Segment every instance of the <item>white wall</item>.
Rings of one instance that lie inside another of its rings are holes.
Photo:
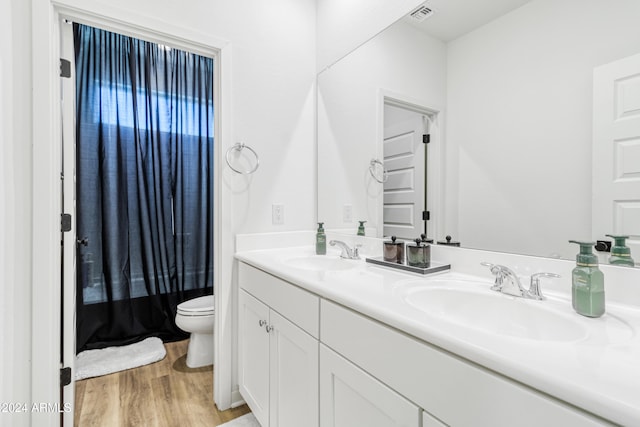
[[[318,179],[319,221],[324,221],[327,228],[356,230],[358,220],[367,220],[367,226],[381,230],[382,185],[372,179],[368,171],[370,159],[375,158],[382,160],[382,93],[392,94],[425,107],[443,109],[446,98],[446,47],[444,43],[421,32],[409,24],[398,22],[319,75],[318,126]],[[353,217],[351,222],[343,222],[343,205],[353,205]]]
[[[239,176],[225,171],[225,181],[233,190],[234,198],[233,202],[234,232],[239,233],[309,229],[314,223],[316,215],[315,166],[315,0],[280,0],[276,3],[256,1],[248,2],[204,2],[210,11],[203,13],[203,30],[213,31],[233,44],[233,84],[234,142],[241,141],[251,146],[260,156],[260,167],[253,176]],[[284,225],[273,226],[271,208],[272,203],[284,204]]]
[[[176,2],[168,1],[143,0],[132,2],[128,0],[84,1],[67,0],[62,2],[80,4],[86,9],[98,8],[102,4],[108,4],[110,9],[124,8],[128,15],[156,19],[228,40],[232,44],[233,60],[232,66],[233,140],[221,142],[225,148],[240,140],[253,148],[260,157],[260,167],[254,175],[245,178],[225,169],[225,182],[233,191],[233,228],[235,232],[259,232],[307,229],[313,225],[316,214],[315,177],[315,0],[279,0],[272,2],[253,0],[245,2],[192,0]],[[273,226],[271,222],[271,206],[273,202],[285,204],[285,225]]]
[[[0,203],[0,313],[0,339],[2,351],[0,362],[0,402],[26,403],[30,401],[31,307],[30,303],[31,289],[31,171],[30,167],[32,151],[30,137],[31,84],[29,71],[31,59],[28,53],[31,40],[30,3],[20,0],[1,1],[0,8]],[[29,414],[10,415],[0,412],[0,425],[29,426]]]
[[[527,242],[526,253],[547,256],[557,254],[570,259],[576,252],[567,239],[591,239],[591,179],[592,73],[593,67],[640,52],[640,3],[633,0],[616,0],[603,3],[596,0],[536,0],[448,44],[447,107],[447,188],[450,229],[458,229],[456,237],[464,246],[512,252],[522,252],[520,242]]]
[[[425,1],[423,0],[397,0],[393,1],[379,0],[318,0],[317,17],[317,36],[318,40],[317,59],[318,72],[323,70],[371,38]]]

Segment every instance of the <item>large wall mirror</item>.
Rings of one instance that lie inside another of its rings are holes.
[[[497,0],[477,2],[462,0],[428,0],[425,4],[433,13],[421,21],[407,16],[318,74],[318,218],[328,228],[355,233],[359,220],[367,221],[367,233],[378,237],[405,232],[411,238],[421,231],[437,241],[449,234],[464,247],[549,257],[573,259],[577,250],[568,239],[606,239],[605,234],[628,234],[635,260],[640,262],[640,65],[635,69],[634,60],[640,63],[640,3],[636,0]],[[420,193],[421,198],[406,200],[409,192]],[[423,211],[429,211],[429,221],[422,221]],[[430,142],[424,145],[422,135],[429,135]],[[607,143],[597,149],[598,137]]]

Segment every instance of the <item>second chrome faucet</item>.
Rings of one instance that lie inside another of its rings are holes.
[[[338,240],[332,240],[328,243],[332,246],[336,246],[340,247],[342,251],[340,257],[347,259],[360,259],[359,253],[359,249],[360,245],[356,244],[354,248],[350,248],[345,242]]]
[[[537,300],[544,300],[545,298],[541,291],[539,280],[543,277],[552,278],[559,278],[560,276],[554,273],[537,273],[532,275],[529,289],[525,289],[522,285],[516,273],[512,270],[505,266],[483,262],[482,261],[481,265],[489,267],[490,271],[495,277],[495,281],[491,289],[500,292],[510,295]]]

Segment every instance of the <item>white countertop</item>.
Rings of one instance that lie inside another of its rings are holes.
[[[293,267],[287,263],[288,259],[314,255],[313,246],[293,248],[243,251],[236,254],[237,259],[297,285],[326,299],[331,300],[508,377],[618,424],[627,425],[640,425],[640,338],[637,333],[640,329],[640,308],[607,302],[607,311],[604,316],[594,319],[583,317],[573,311],[570,298],[564,293],[546,290],[546,301],[535,301],[512,297],[514,304],[547,304],[589,329],[588,335],[572,341],[536,340],[504,335],[458,324],[429,315],[407,303],[401,291],[409,282],[449,279],[469,280],[469,286],[489,288],[492,284],[491,274],[480,277],[457,272],[453,262],[452,271],[425,276],[388,269],[358,260],[353,268],[337,271],[312,271]],[[336,257],[340,253],[329,248],[328,257]]]

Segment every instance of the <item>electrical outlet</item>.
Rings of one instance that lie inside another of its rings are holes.
[[[343,222],[345,223],[349,223],[353,222],[353,209],[352,205],[344,205],[343,208]]]
[[[282,204],[273,204],[272,207],[272,224],[275,225],[283,225],[284,223],[284,205]]]

